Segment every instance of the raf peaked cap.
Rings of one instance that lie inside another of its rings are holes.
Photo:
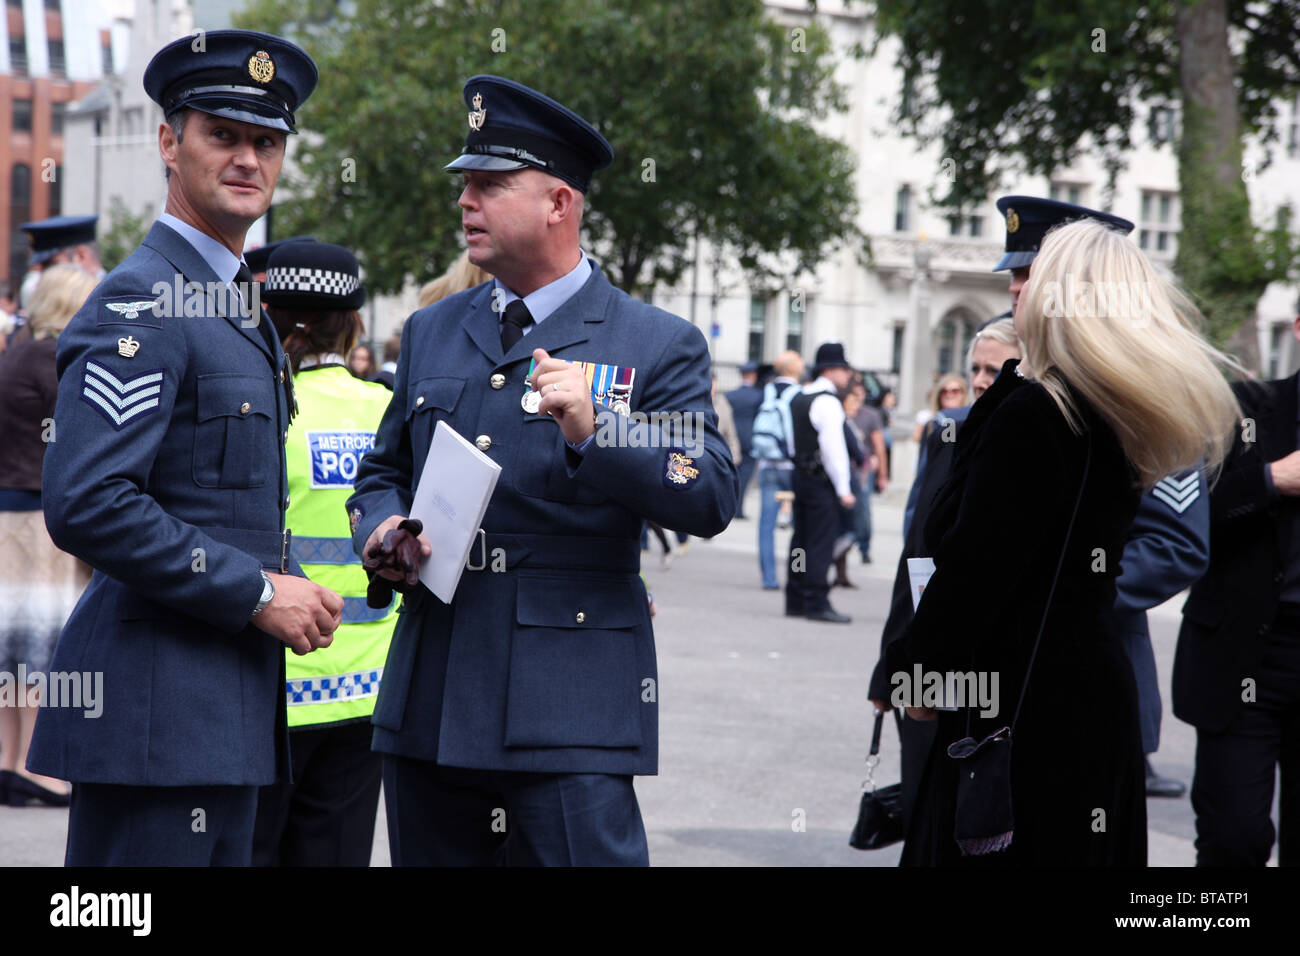
[[[319,74],[312,58],[298,46],[282,38],[253,31],[237,30],[214,30],[175,40],[156,53],[144,72],[144,89],[169,117],[180,109],[190,108],[242,122],[294,133],[294,112],[315,90]]]
[[[360,280],[358,261],[349,250],[340,246],[316,241],[286,241],[273,252],[267,265],[262,295],[263,302],[280,307],[313,311],[350,310],[359,309],[366,299],[366,291]]]
[[[1093,218],[1128,235],[1134,228],[1133,223],[1118,216],[1069,203],[1048,199],[1020,196],[1003,196],[995,204],[1005,218],[1006,239],[1004,255],[992,271],[1020,268],[1027,266],[1033,261],[1047,232],[1056,225],[1084,218]]]
[[[610,165],[614,157],[612,147],[592,125],[572,111],[541,93],[507,79],[489,75],[477,75],[466,81],[463,98],[470,111],[468,115],[469,132],[463,154],[444,168],[449,171],[469,170],[510,171],[531,166],[552,174],[586,193],[593,173]]]
[[[18,227],[28,235],[32,250],[31,265],[39,264],[53,257],[59,250],[85,243],[93,243],[96,239],[97,215],[83,216],[60,216],[24,224]]]

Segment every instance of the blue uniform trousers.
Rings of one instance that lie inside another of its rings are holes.
[[[648,847],[631,775],[591,774],[558,774],[464,769],[385,754],[383,758],[383,780],[393,866],[648,866]]]
[[[258,791],[257,786],[192,786],[154,787],[109,784],[75,783],[72,791],[65,860],[65,866],[242,866],[250,865]]]

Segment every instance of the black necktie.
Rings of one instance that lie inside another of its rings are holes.
[[[533,320],[528,308],[520,298],[510,302],[505,308],[501,330],[501,340],[503,352],[508,353],[511,349],[523,336],[525,327],[531,324]]]

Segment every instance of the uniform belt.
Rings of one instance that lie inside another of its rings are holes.
[[[480,531],[466,566],[467,571],[491,570],[500,555],[504,554],[506,569],[537,568],[622,572],[636,573],[640,567],[640,547],[637,539],[525,534],[505,534]]]
[[[301,568],[291,554],[292,532],[288,529],[278,532],[218,527],[200,527],[201,531],[217,542],[236,548],[257,558],[264,568],[277,570],[281,573],[302,574]]]

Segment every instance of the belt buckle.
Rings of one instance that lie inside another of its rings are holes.
[[[472,549],[471,552],[471,557],[467,559],[466,565],[466,569],[472,571],[483,571],[487,566],[487,559],[486,536],[484,531],[481,527],[478,531],[478,543],[480,555],[480,563],[476,565],[472,562]]]
[[[289,559],[291,548],[291,543],[292,533],[290,529],[285,529],[282,533],[282,545],[280,557],[280,573],[285,574],[289,574]]]

